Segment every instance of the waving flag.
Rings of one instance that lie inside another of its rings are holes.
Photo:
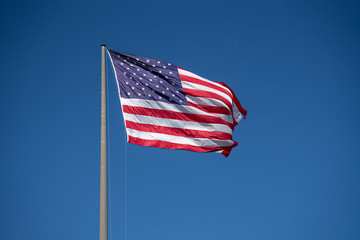
[[[223,83],[210,81],[197,75],[169,63],[156,59],[130,55],[109,50],[108,51],[115,73],[128,138],[128,142],[145,146],[173,149],[181,149],[199,152],[219,152],[227,157],[233,147],[239,144],[231,139],[234,128],[243,116],[246,117],[246,110],[242,108],[233,91]]]

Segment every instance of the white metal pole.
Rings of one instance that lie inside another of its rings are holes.
[[[105,57],[106,45],[102,43],[101,48],[101,148],[100,171],[100,213],[99,236],[99,240],[108,240],[108,226],[107,221],[108,217],[107,216],[108,212],[107,205],[107,144],[106,114],[106,90],[105,67]]]

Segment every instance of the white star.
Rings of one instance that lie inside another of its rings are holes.
[[[130,95],[130,92],[126,93],[129,95]]]
[[[124,75],[126,75],[126,72],[124,72]]]
[[[173,97],[176,95],[172,94]]]
[[[135,84],[138,85],[138,83]]]
[[[122,62],[119,64],[124,65]]]
[[[163,83],[163,81],[160,81],[160,83]]]
[[[146,74],[143,74],[143,76],[146,76]]]
[[[148,94],[149,97],[152,97],[150,96],[152,95]]]
[[[166,94],[164,93],[166,92],[162,91],[163,94]]]
[[[128,62],[125,60],[124,58],[124,62]]]
[[[149,60],[146,60],[146,62],[149,62]]]
[[[141,64],[144,66],[145,66],[145,64]]]
[[[148,79],[152,82],[154,80],[150,79]]]
[[[138,78],[141,80],[142,80],[142,77]]]
[[[163,66],[164,69],[166,69],[166,66]]]
[[[172,72],[168,72],[171,74],[172,74]]]
[[[137,68],[137,72],[138,71],[141,69]]]
[[[134,91],[134,87],[130,87],[133,89]]]
[[[128,70],[129,70],[128,66],[127,69]]]
[[[140,95],[142,94],[138,93],[139,96],[142,96]]]
[[[166,89],[167,90],[169,90],[168,86]]]
[[[173,87],[175,84],[176,83],[172,83]]]
[[[161,69],[159,72],[160,73],[162,73]]]
[[[156,88],[159,88],[158,84],[157,86],[156,84]]]
[[[182,102],[182,100],[179,101]]]
[[[134,75],[136,75],[135,71],[133,74]]]
[[[168,79],[168,76],[165,76],[166,79]]]
[[[155,65],[151,65],[154,67],[155,67]]]
[[[160,64],[160,61],[158,61],[156,62]]]
[[[145,89],[146,88],[142,88],[143,92]]]
[[[129,78],[132,79],[132,77]]]
[[[154,75],[154,78],[156,78],[158,77]]]
[[[145,83],[146,86],[149,86],[147,85],[149,84]]]
[[[169,66],[172,64],[168,63]]]
[[[129,84],[129,82],[126,82],[126,84]]]
[[[159,99],[161,99],[161,96],[159,96]]]
[[[140,61],[138,60],[140,59],[136,58],[137,61]]]
[[[130,64],[130,66],[133,66],[133,64]]]
[[[176,91],[176,93],[179,93],[179,91]]]

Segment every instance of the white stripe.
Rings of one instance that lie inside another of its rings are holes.
[[[130,121],[138,123],[167,127],[180,128],[192,130],[204,131],[215,132],[223,132],[227,133],[232,134],[232,130],[229,126],[221,124],[211,123],[207,123],[193,122],[173,119],[161,118],[150,116],[138,115],[126,113],[124,113],[123,112],[125,121]]]
[[[219,107],[225,107],[230,110],[228,106],[222,101],[217,99],[208,98],[200,97],[188,96],[187,94],[186,98],[187,100],[200,105],[212,106]]]
[[[230,96],[222,92],[212,88],[198,84],[190,82],[182,81],[181,80],[183,89],[190,89],[206,91],[214,93],[223,97],[229,101],[231,104],[232,102],[232,100]]]
[[[215,82],[209,80],[197,75],[186,70],[185,70],[178,68],[178,71],[180,75],[183,75],[199,79],[204,81],[215,85],[224,89],[229,92],[229,93],[231,97],[232,95],[231,91],[227,88]]]
[[[183,113],[195,114],[200,115],[213,116],[218,117],[226,121],[231,124],[233,123],[231,118],[231,122],[229,119],[229,115],[223,114],[214,114],[208,113],[195,107],[189,106],[187,105],[171,104],[159,101],[150,100],[138,99],[133,99],[121,98],[121,104],[124,105],[135,107],[139,107],[150,108],[154,109],[171,111]]]
[[[242,115],[240,111],[238,109],[235,103],[233,102],[232,106],[233,112],[233,116],[236,121],[237,122],[238,122],[242,119]]]
[[[226,147],[234,145],[232,140],[220,140],[204,138],[193,138],[170,135],[160,133],[146,132],[136,130],[132,129],[127,129],[128,135],[134,137],[143,139],[148,140],[152,140],[165,141],[177,144],[184,144],[201,147]]]

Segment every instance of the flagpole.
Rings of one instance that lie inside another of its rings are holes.
[[[107,132],[106,125],[106,94],[105,61],[105,57],[106,45],[102,43],[101,48],[101,151],[100,156],[101,154],[100,165],[100,212],[99,235],[99,240],[107,240],[108,238],[107,233],[108,235],[108,225],[107,221],[108,219],[107,215],[108,211],[107,206],[107,147],[106,136]]]

